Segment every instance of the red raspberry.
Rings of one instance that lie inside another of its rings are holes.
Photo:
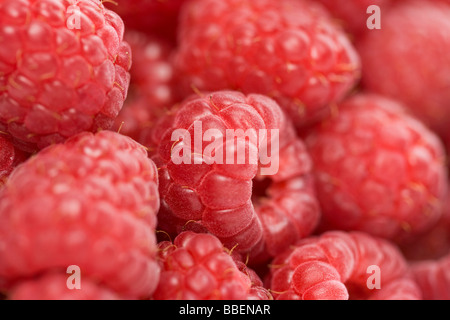
[[[128,96],[123,108],[116,119],[113,130],[118,131],[120,128],[120,133],[128,136],[141,143],[152,125],[161,114],[171,107],[177,100],[174,91],[174,73],[170,57],[172,50],[172,46],[165,41],[157,38],[148,36],[142,33],[134,31],[125,32],[125,39],[130,46],[133,53],[133,66],[130,71],[131,77],[130,87]]]
[[[391,4],[391,0],[318,0],[318,2],[325,6],[328,10],[338,21],[342,25],[344,29],[351,33],[352,36],[358,36],[367,31],[367,21],[371,14],[367,13],[368,8],[373,5],[377,5],[380,9],[382,15],[386,12]]]
[[[296,125],[306,124],[327,114],[329,104],[341,100],[354,85],[359,76],[359,58],[346,36],[332,21],[324,9],[311,1],[299,0],[192,0],[182,8],[179,31],[179,47],[175,56],[175,64],[180,77],[181,90],[185,93],[192,93],[192,87],[208,91],[228,89],[241,91],[245,93],[259,93],[274,98],[293,120]]]
[[[380,96],[359,94],[340,104],[337,115],[313,129],[306,140],[307,145],[314,162],[318,196],[323,212],[323,230],[331,229],[358,230],[400,242],[421,233],[435,224],[441,215],[442,206],[447,190],[447,172],[444,164],[445,156],[442,144],[437,137],[418,121],[408,115],[398,103]]]
[[[339,231],[325,233],[317,237],[313,237],[303,240],[274,259],[272,263],[269,281],[271,291],[276,299],[315,300],[373,299],[377,298],[388,299],[420,299],[420,292],[414,282],[409,277],[407,264],[397,247],[386,240],[358,232],[347,233]],[[381,283],[381,289],[369,289],[368,282],[373,283],[369,278],[373,273],[369,267],[374,266],[379,268]]]
[[[158,228],[174,236],[185,230],[201,231],[213,233],[230,249],[237,245],[236,252],[247,252],[252,251],[253,258],[261,261],[275,255],[287,245],[312,233],[319,221],[319,210],[311,178],[311,161],[302,142],[295,135],[294,129],[284,116],[276,102],[264,96],[253,94],[246,96],[241,93],[229,91],[220,91],[188,99],[165,117],[160,119],[160,124],[155,127],[150,146],[157,146],[157,152],[153,159],[159,168],[161,205],[161,209],[158,215]],[[264,145],[251,140],[234,148],[234,137],[226,137],[226,131],[231,129],[244,131],[259,130],[280,130],[279,137],[279,145],[268,145],[267,150],[274,148],[272,161],[266,166],[259,157],[253,164],[249,160],[250,153],[261,155]],[[202,121],[202,135],[209,129],[218,130],[224,138],[216,150],[223,150],[223,164],[211,160],[205,150],[218,144],[204,141],[202,146],[195,147],[195,134],[194,130],[196,121]],[[172,156],[178,152],[175,147],[191,144],[191,154],[186,156],[191,160],[191,164],[176,164]],[[172,141],[172,134],[180,129],[187,129],[191,137],[191,142]],[[245,162],[241,164],[227,162],[224,155],[231,152],[234,157],[245,148],[246,157]],[[274,163],[279,159],[278,171],[263,175],[262,171]]]
[[[450,254],[438,260],[430,260],[414,263],[412,267],[414,278],[421,290],[423,295],[423,299],[428,300],[450,300]]]
[[[362,83],[367,90],[394,98],[404,103],[417,117],[439,133],[444,135],[450,126],[450,89],[450,79],[448,75],[450,71],[450,61],[447,53],[450,49],[450,6],[434,1],[406,1],[399,4],[383,15],[381,30],[369,31],[358,45],[363,65]],[[418,46],[422,50],[417,50]]]
[[[263,237],[260,242],[252,251],[250,257],[250,263],[258,264],[267,260],[285,250],[286,246],[310,235],[316,228],[320,219],[320,208],[317,200],[312,172],[312,163],[303,142],[296,137],[290,138],[285,136],[286,146],[281,148],[279,156],[280,160],[280,169],[278,173],[262,180],[257,177],[253,182],[252,198],[257,215],[261,221],[263,228]]]
[[[157,285],[159,272],[156,260],[156,239],[155,235],[156,215],[159,205],[157,190],[157,172],[154,163],[149,159],[144,148],[129,138],[110,131],[103,131],[95,135],[91,133],[81,133],[69,139],[63,144],[57,144],[44,149],[15,170],[0,194],[0,283],[15,283],[54,270],[65,272],[68,266],[75,265],[80,266],[82,279],[90,279],[113,290],[123,297],[138,298],[149,296]]]
[[[438,222],[431,228],[425,232],[415,237],[401,246],[402,251],[406,258],[413,261],[428,260],[436,260],[450,254],[450,193],[449,193],[444,204],[444,208],[442,216]]]
[[[93,281],[83,279],[80,290],[74,289],[70,290],[66,285],[68,275],[52,273],[36,278],[37,279],[26,280],[18,284],[11,292],[8,299],[13,300],[119,300],[120,298],[116,293],[107,288],[102,287]]]
[[[239,261],[239,267],[217,238],[209,234],[199,234],[188,231],[177,236],[173,243],[169,241],[159,243],[159,253],[161,269],[161,279],[153,298],[157,300],[240,300],[251,299],[266,300],[271,299],[270,293],[262,287],[262,282],[254,272],[244,266]]]
[[[0,134],[0,187],[4,184],[14,168],[27,159],[29,155],[19,149],[17,149],[5,135]]]
[[[105,3],[105,6],[119,14],[124,21],[127,28],[140,30],[149,34],[165,38],[174,42],[176,41],[176,31],[178,23],[178,17],[180,9],[187,0],[117,0],[118,5]]]
[[[71,1],[57,0],[5,0],[0,2],[0,38],[2,44],[0,50],[0,130],[7,131],[29,151],[33,151],[54,143],[62,142],[67,138],[83,131],[96,131],[100,129],[109,129],[122,106],[128,89],[131,54],[128,44],[122,40],[124,29],[123,21],[115,13],[104,8],[100,0],[80,0],[71,5]]]

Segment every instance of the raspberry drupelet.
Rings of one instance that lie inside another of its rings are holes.
[[[67,278],[66,269],[74,264],[80,268],[82,280],[91,281],[111,290],[124,299],[136,299],[149,297],[156,287],[159,279],[159,269],[156,259],[156,216],[159,205],[157,167],[148,157],[144,147],[129,138],[110,131],[103,131],[96,134],[85,132],[70,138],[64,143],[47,147],[15,169],[0,193],[0,282],[7,286],[6,292],[25,281],[46,281],[36,279],[48,273],[62,274]]]
[[[0,130],[9,133],[17,145],[29,152],[35,151],[54,143],[62,142],[69,137],[84,131],[95,132],[100,129],[109,129],[121,109],[127,94],[130,77],[128,71],[131,65],[131,52],[127,43],[123,41],[124,25],[120,17],[112,11],[105,9],[100,0],[81,0],[74,2],[62,0],[5,0],[0,2],[0,40],[2,44],[0,50]]]

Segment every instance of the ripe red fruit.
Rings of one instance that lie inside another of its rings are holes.
[[[161,269],[161,279],[158,287],[154,294],[153,298],[157,300],[246,300],[251,299],[266,300],[271,299],[271,294],[262,287],[262,282],[254,272],[233,259],[230,253],[215,236],[208,234],[198,234],[188,231],[178,235],[173,242],[165,241],[159,243],[159,254]]]
[[[178,23],[178,17],[180,9],[186,0],[117,0],[117,3],[106,3],[109,1],[105,1],[105,6],[119,14],[128,28],[137,30],[152,35],[156,35],[160,37],[165,38],[176,43],[176,31]]]
[[[314,128],[305,140],[314,163],[318,196],[323,212],[322,230],[331,229],[358,230],[400,242],[421,233],[435,224],[441,215],[443,203],[448,188],[444,149],[438,137],[418,121],[406,113],[398,103],[380,96],[359,94],[340,104],[338,114]]]
[[[369,91],[385,95],[400,101],[422,121],[440,134],[445,135],[450,125],[450,89],[450,79],[448,75],[450,71],[450,62],[448,53],[450,49],[450,6],[436,1],[407,1],[398,4],[383,15],[381,30],[369,31],[357,46],[362,60],[363,68],[362,85]]]
[[[296,137],[292,126],[284,116],[276,102],[264,96],[253,94],[246,96],[240,92],[220,91],[189,98],[161,119],[159,125],[155,126],[149,147],[155,147],[156,152],[152,158],[159,168],[161,209],[158,215],[158,228],[174,236],[185,230],[209,232],[215,235],[230,249],[236,247],[235,251],[245,253],[252,251],[252,258],[261,261],[275,255],[287,245],[312,233],[319,221],[319,211],[311,176],[311,161],[301,140]],[[192,150],[186,151],[188,163],[179,163],[172,157],[179,154],[178,147],[190,146]],[[189,131],[190,139],[173,137],[181,128]],[[218,131],[221,136],[207,141],[205,135],[210,129]],[[246,155],[241,165],[234,160],[229,163],[227,153],[235,159],[242,152]],[[202,145],[197,146],[196,127],[200,121],[202,128],[197,130],[201,135]],[[235,133],[242,142],[249,130],[248,140],[235,146]],[[268,134],[267,145],[262,141],[255,141],[262,137],[260,130]],[[279,131],[279,140],[276,145],[271,139],[276,135],[270,130]],[[261,156],[273,147],[267,163]],[[264,174],[272,165],[275,170]],[[232,136],[227,136],[227,130],[232,130]],[[210,154],[205,151],[212,148],[214,152]],[[257,161],[250,161],[250,156],[254,156]],[[280,166],[275,168],[277,161]]]
[[[224,0],[194,0],[189,2],[182,8],[179,31],[179,47],[175,56],[175,63],[180,80],[181,89],[184,94],[192,94],[192,87],[203,91],[211,91],[227,89],[266,95],[276,100],[296,125],[308,124],[328,114],[329,104],[341,100],[355,84],[359,76],[359,57],[344,33],[332,20],[324,9],[311,1],[297,0]]]
[[[323,233],[319,236],[305,239],[288,249],[282,254],[273,260],[268,282],[275,299],[314,300],[378,299],[416,300],[421,298],[420,291],[414,281],[409,277],[407,264],[400,252],[391,242],[359,232],[349,232],[336,231]],[[376,285],[376,278],[368,279],[378,271],[381,281],[379,289],[370,288],[368,284]],[[372,271],[371,267],[376,267]]]
[[[145,148],[129,138],[110,131],[103,131],[97,134],[87,133],[78,134],[64,143],[51,146],[43,150],[16,169],[0,193],[0,283],[8,283],[9,287],[28,279],[50,272],[66,273],[66,269],[73,264],[80,267],[82,279],[90,279],[114,291],[123,298],[142,298],[150,296],[158,282],[159,270],[156,260],[156,238],[155,234],[156,216],[159,205],[157,172],[154,163],[148,158]]]
[[[124,24],[118,15],[104,8],[100,0],[82,0],[71,6],[71,1],[55,0],[5,0],[0,3],[0,37],[2,44],[0,50],[0,130],[10,133],[14,140],[29,151],[34,151],[54,143],[62,142],[67,138],[83,131],[96,131],[100,129],[109,129],[122,106],[127,94],[131,61],[130,47],[123,40]]]

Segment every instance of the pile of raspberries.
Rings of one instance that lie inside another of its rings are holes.
[[[0,0],[0,299],[163,300],[450,300],[450,194],[447,158],[450,150],[450,0],[116,0]]]

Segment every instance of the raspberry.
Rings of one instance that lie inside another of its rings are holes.
[[[194,0],[189,2],[182,8],[179,31],[179,46],[174,57],[177,73],[179,74],[181,90],[184,94],[192,92],[192,87],[205,91],[226,90],[237,90],[247,93],[257,93],[266,95],[276,100],[297,126],[305,125],[325,116],[329,110],[328,105],[342,99],[353,86],[359,77],[359,57],[347,38],[337,25],[333,24],[330,17],[323,8],[311,1],[299,0],[247,0]]]
[[[450,158],[450,130],[448,130],[443,140],[446,147],[447,154],[447,158]]]
[[[412,265],[412,269],[415,280],[421,290],[423,295],[423,299],[428,300],[450,300],[450,277],[449,273],[450,267],[450,256],[448,255],[438,260],[431,260],[419,262]]]
[[[372,299],[380,298],[385,299],[420,299],[420,292],[409,276],[407,264],[397,247],[393,245],[389,241],[358,232],[349,232],[335,231],[324,233],[316,237],[312,237],[303,240],[273,260],[269,280],[271,291],[276,299],[321,300]],[[377,266],[380,272],[381,288],[376,290],[368,287],[369,278],[371,274],[366,271],[372,266]]]
[[[391,0],[318,0],[318,2],[325,6],[328,10],[338,21],[344,28],[354,36],[359,36],[367,30],[367,20],[370,16],[367,12],[368,8],[373,5],[380,7],[381,13],[384,14],[389,8],[391,4]]]
[[[7,179],[15,167],[26,160],[29,155],[17,148],[16,148],[6,136],[0,134],[0,187],[7,181]]]
[[[161,269],[161,278],[160,283],[154,294],[154,299],[159,300],[241,300],[250,299],[267,300],[271,298],[270,293],[262,287],[262,282],[257,275],[245,266],[238,267],[235,261],[217,238],[209,234],[197,234],[193,232],[187,231],[178,235],[173,242],[165,241],[159,243],[159,254]]]
[[[296,137],[294,129],[284,116],[276,102],[264,96],[253,94],[247,96],[233,91],[220,91],[189,98],[180,104],[179,108],[167,114],[153,130],[152,140],[147,145],[155,147],[156,153],[152,158],[158,166],[160,181],[161,210],[158,215],[158,228],[168,233],[173,237],[185,230],[201,232],[209,232],[215,235],[230,249],[236,247],[236,251],[242,253],[252,252],[252,257],[260,262],[275,255],[287,245],[312,233],[318,223],[319,217],[319,210],[313,187],[311,161],[301,140]],[[271,138],[266,149],[270,150],[275,146],[270,163],[265,164],[260,157],[265,146],[252,140],[241,143],[235,148],[235,136],[227,137],[226,130],[234,129],[239,141],[246,138],[237,131],[267,130],[267,134],[280,128],[278,145],[270,144]],[[202,135],[209,129],[216,129],[224,138],[216,150],[223,150],[222,164],[212,160],[205,150],[214,144],[204,141],[202,146],[195,147],[195,122],[202,122]],[[191,163],[177,164],[172,155],[177,154],[176,147],[191,144],[191,151],[187,156]],[[170,137],[180,129],[190,130],[191,142],[177,140]],[[241,150],[246,153],[246,160],[241,164],[227,162],[226,153],[232,153],[234,160]],[[275,163],[279,159],[278,171],[263,175],[262,171]],[[250,152],[258,154],[258,162],[250,163]]]
[[[305,140],[314,163],[318,197],[323,211],[322,230],[334,229],[363,231],[378,236],[401,242],[426,230],[435,224],[441,215],[443,203],[448,188],[447,183],[444,152],[442,144],[434,134],[418,121],[407,114],[397,102],[380,96],[365,94],[357,94],[339,105],[338,115],[324,122],[313,129]]]
[[[176,41],[176,31],[178,23],[178,17],[180,9],[187,0],[135,0],[131,1],[127,0],[118,0],[118,5],[105,3],[105,6],[116,12],[122,17],[127,28],[134,29],[164,38],[168,39],[175,43]]]
[[[16,284],[47,272],[61,270],[65,273],[68,266],[75,265],[80,267],[82,279],[91,280],[114,291],[123,298],[139,298],[149,296],[157,285],[159,272],[156,260],[156,238],[155,233],[156,215],[159,205],[157,190],[157,172],[154,163],[149,159],[144,148],[129,138],[110,131],[103,131],[95,134],[85,132],[68,139],[64,144],[57,144],[44,149],[14,170],[0,195],[0,283]]]
[[[127,94],[131,61],[131,53],[128,44],[123,41],[124,24],[118,15],[104,8],[100,0],[81,0],[72,5],[70,1],[58,0],[5,0],[0,3],[0,37],[2,44],[0,51],[0,130],[10,133],[17,144],[29,151],[34,151],[54,143],[62,142],[67,138],[83,131],[96,131],[100,129],[109,129],[122,106]]]
[[[83,279],[81,289],[83,290],[71,290],[66,287],[67,275],[52,273],[38,278],[24,281],[18,284],[12,291],[8,299],[13,300],[119,300],[120,298],[116,293],[95,283],[95,282]]]
[[[450,6],[434,1],[406,1],[398,4],[383,15],[382,28],[373,32],[369,31],[357,46],[362,59],[363,69],[362,83],[366,90],[391,97],[404,103],[418,118],[440,134],[445,134],[450,126],[450,90],[444,89],[450,87],[450,80],[448,76],[450,72],[450,63],[449,56],[445,53],[450,51]],[[416,50],[419,45],[421,49],[420,52]]]
[[[125,32],[125,39],[130,46],[133,53],[133,66],[130,71],[131,77],[129,93],[124,105],[112,128],[118,132],[119,128],[121,133],[130,137],[139,142],[143,140],[153,123],[165,110],[170,108],[177,100],[174,92],[173,83],[174,74],[172,65],[170,58],[172,50],[172,46],[166,41],[134,31]]]

